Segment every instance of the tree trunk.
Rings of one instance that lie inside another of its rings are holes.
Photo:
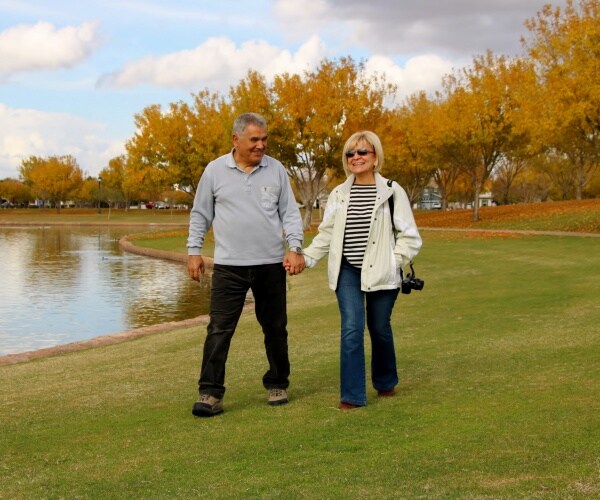
[[[305,205],[305,212],[303,220],[303,226],[304,230],[306,230],[310,229],[312,220],[312,214],[313,200],[309,200]]]
[[[481,189],[481,188],[478,182],[475,188],[475,193],[473,203],[473,221],[478,223],[479,219],[479,201]]]

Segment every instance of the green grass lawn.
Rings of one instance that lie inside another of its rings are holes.
[[[393,317],[400,381],[398,397],[378,400],[370,388],[368,407],[348,413],[337,410],[339,383],[339,318],[334,294],[326,286],[326,262],[289,280],[288,311],[292,369],[289,405],[270,408],[260,381],[266,367],[262,337],[252,313],[243,314],[232,344],[226,380],[225,414],[211,419],[195,419],[191,414],[205,328],[180,329],[127,342],[0,368],[0,498],[321,498],[410,499],[598,498],[600,494],[600,263],[599,240],[592,238],[536,236],[490,238],[424,230],[424,246],[415,270],[426,283],[423,291],[400,296]]]

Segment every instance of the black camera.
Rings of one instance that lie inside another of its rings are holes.
[[[401,292],[404,294],[410,294],[413,289],[419,291],[423,289],[424,285],[424,280],[416,278],[416,277],[412,262],[410,264],[411,273],[408,273],[406,276],[402,278],[401,287]]]

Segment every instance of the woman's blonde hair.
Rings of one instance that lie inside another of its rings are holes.
[[[343,168],[347,177],[351,175],[348,165],[348,160],[346,156],[346,152],[356,148],[359,142],[363,141],[369,144],[373,147],[376,156],[374,170],[376,172],[380,171],[384,162],[384,157],[383,148],[380,139],[374,132],[365,130],[354,133],[350,136],[343,147],[342,158]]]

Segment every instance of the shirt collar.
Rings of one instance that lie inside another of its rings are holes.
[[[234,157],[235,148],[232,148],[226,159],[226,164],[229,168],[233,168],[234,169],[238,167]],[[256,166],[261,167],[265,167],[268,165],[267,160],[267,155],[265,154],[262,158],[260,163]]]

